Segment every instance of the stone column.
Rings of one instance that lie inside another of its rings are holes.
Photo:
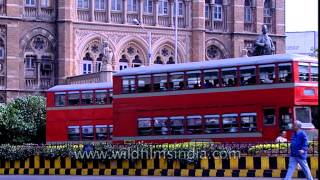
[[[196,1],[192,1],[192,29],[193,27],[192,36],[192,60],[205,60],[205,11],[204,13],[205,7],[205,0],[198,0]]]
[[[106,7],[107,14],[106,12],[107,16],[107,23],[110,23],[111,21],[111,0],[107,0],[107,9]]]
[[[75,62],[74,55],[74,39],[75,33],[73,29],[73,13],[76,9],[75,4],[76,1],[58,1],[58,8],[59,14],[58,12],[57,29],[57,33],[59,34],[57,42],[58,59],[57,57],[58,66],[57,69],[58,69],[58,73],[59,83],[64,83],[66,77],[76,75],[76,66],[80,66]]]
[[[174,23],[174,0],[170,0],[169,3],[169,26],[172,27],[173,27]]]
[[[95,15],[94,17],[95,7],[95,0],[90,0],[89,3],[89,20],[92,21],[90,22],[95,21]]]
[[[153,10],[154,21],[154,25],[157,26],[158,26],[158,18],[159,14],[158,10],[159,4],[158,0],[154,0],[153,2],[154,4],[153,5],[154,9],[153,7],[154,12]]]
[[[41,56],[37,56],[36,62],[37,76],[37,88],[40,89],[41,85],[41,77],[40,79],[41,73],[40,67],[41,65]]]
[[[127,0],[123,0],[123,24],[126,24],[127,22],[127,10],[128,12],[127,7],[127,2],[128,4]]]
[[[210,3],[211,17],[210,16],[211,24],[211,30],[214,30],[214,12],[215,0],[211,0]]]
[[[140,0],[139,3],[139,14],[138,19],[141,24],[145,23],[143,21],[143,14],[144,10],[143,9],[143,1],[145,0]]]

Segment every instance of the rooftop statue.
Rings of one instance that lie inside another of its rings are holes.
[[[266,55],[270,55],[275,53],[275,47],[271,38],[268,34],[268,29],[266,25],[263,25],[262,28],[262,34],[258,36],[254,45],[254,49],[253,55],[256,56]]]
[[[103,56],[102,61],[102,65],[101,69],[102,71],[106,71],[110,70],[111,66],[111,62],[113,54],[113,53],[110,47],[109,46],[108,42],[105,40],[104,42],[103,40],[102,49]]]

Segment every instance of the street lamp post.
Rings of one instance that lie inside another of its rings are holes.
[[[148,60],[149,66],[150,66],[152,62],[151,59],[152,55],[151,44],[152,43],[151,40],[151,31],[147,31],[141,24],[139,20],[135,19],[133,19],[133,23],[140,26],[143,30],[144,31],[147,33],[148,37]]]
[[[178,0],[175,0],[175,62],[177,65],[178,61],[178,46],[177,48],[178,44]]]

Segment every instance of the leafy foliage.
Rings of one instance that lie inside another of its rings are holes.
[[[13,100],[6,105],[0,105],[0,144],[8,143],[13,144],[18,144],[31,142],[36,143],[45,143],[45,130],[46,108],[45,98],[41,96],[24,96]]]

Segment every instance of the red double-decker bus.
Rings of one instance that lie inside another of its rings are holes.
[[[121,71],[114,75],[113,79],[114,97],[113,106],[114,142],[122,142],[126,140],[152,142],[207,141],[224,141],[228,142],[245,141],[274,141],[281,130],[286,130],[290,134],[294,120],[302,121],[303,127],[310,136],[314,136],[316,132],[312,122],[318,121],[318,59],[300,55],[270,55],[265,56],[251,57],[168,65],[155,65],[148,67],[139,67]]]
[[[112,118],[112,83],[95,83],[91,84],[83,84],[63,85],[59,85],[49,89],[47,92],[47,110],[46,133],[46,139],[47,143],[67,141],[73,142],[94,141],[107,141],[111,139],[113,129]]]

